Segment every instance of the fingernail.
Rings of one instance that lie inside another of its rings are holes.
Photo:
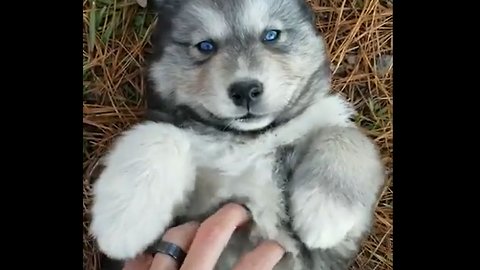
[[[252,217],[252,213],[250,209],[244,204],[239,204],[247,211],[250,218]]]

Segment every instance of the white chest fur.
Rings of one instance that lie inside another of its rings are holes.
[[[206,212],[220,203],[236,198],[242,200],[246,199],[251,203],[257,205],[261,202],[268,201],[276,209],[281,202],[282,194],[275,178],[274,165],[275,167],[275,149],[259,149],[255,152],[255,148],[246,146],[230,145],[235,149],[223,154],[219,153],[215,157],[208,154],[196,158],[202,160],[197,166],[197,170],[195,190],[190,205],[189,213],[195,215]],[[270,211],[278,212],[270,207],[269,207]]]

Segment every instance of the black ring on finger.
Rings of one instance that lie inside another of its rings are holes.
[[[154,244],[147,249],[147,253],[148,252],[154,255],[158,253],[164,254],[169,256],[175,260],[179,265],[182,265],[185,259],[187,254],[186,253],[182,248],[170,242],[164,241],[163,240]]]

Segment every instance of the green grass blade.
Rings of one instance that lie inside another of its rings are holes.
[[[89,52],[92,52],[95,46],[96,34],[96,28],[97,24],[96,17],[96,11],[95,6],[93,3],[92,8],[90,11],[89,30],[89,40],[88,42]]]

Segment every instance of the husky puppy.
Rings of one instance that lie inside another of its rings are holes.
[[[357,254],[362,240],[370,231],[375,205],[384,182],[384,170],[376,146],[352,122],[353,109],[341,96],[330,93],[330,66],[324,42],[314,25],[313,14],[304,0],[157,0],[155,4],[159,17],[153,40],[155,53],[149,66],[149,79],[152,84],[149,96],[149,117],[122,134],[105,157],[103,171],[94,185],[91,230],[102,252],[111,258],[125,260],[140,254],[177,220],[203,219],[228,200],[244,204],[251,210],[253,223],[249,231],[235,233],[220,259],[216,269],[230,269],[244,252],[253,248],[263,239],[276,240],[288,251],[275,270],[300,269],[346,269]]]

